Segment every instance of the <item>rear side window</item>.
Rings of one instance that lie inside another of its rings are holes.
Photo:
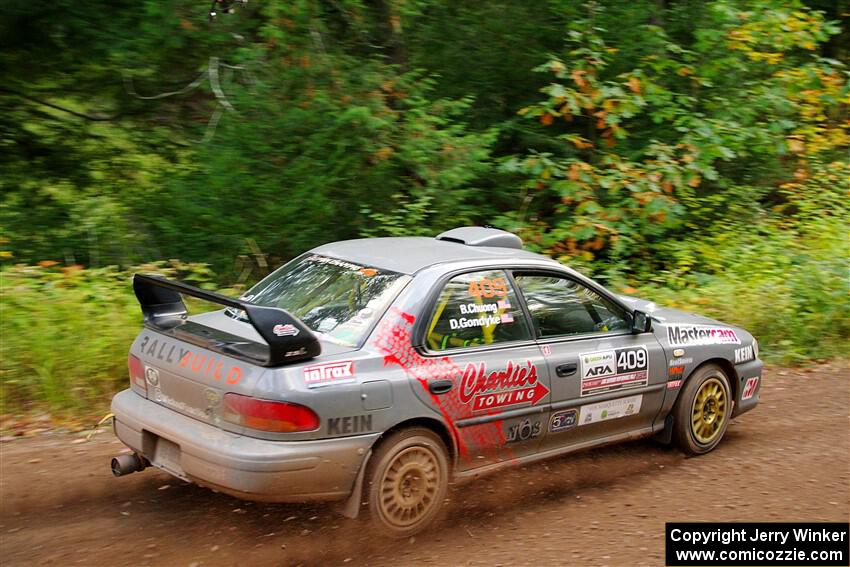
[[[524,314],[520,307],[516,294],[504,272],[499,270],[490,270],[462,274],[454,277],[443,288],[430,319],[427,336],[428,348],[438,351],[531,339],[531,335]]]
[[[571,279],[552,275],[530,274],[515,274],[515,278],[529,309],[539,338],[628,330],[630,328],[627,315],[620,307],[592,290]]]

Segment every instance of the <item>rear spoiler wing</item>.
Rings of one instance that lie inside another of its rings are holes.
[[[180,295],[186,295],[228,307],[244,311],[252,325],[268,346],[268,355],[261,365],[272,367],[317,357],[321,352],[321,346],[316,336],[301,320],[280,308],[261,306],[158,276],[135,274],[133,281],[134,292],[141,306],[146,326],[162,332],[174,333],[187,324],[188,311]],[[239,350],[231,349],[225,353],[239,357]],[[251,357],[252,362],[258,361]]]

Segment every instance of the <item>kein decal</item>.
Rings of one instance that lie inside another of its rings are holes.
[[[330,418],[327,421],[328,435],[341,435],[368,432],[372,430],[372,415],[369,414],[365,415],[361,415]]]
[[[649,358],[646,348],[641,346],[580,354],[582,374],[581,397],[611,391],[642,386],[648,383]]]
[[[735,349],[735,364],[747,362],[755,358],[754,350],[752,344],[741,348]]]

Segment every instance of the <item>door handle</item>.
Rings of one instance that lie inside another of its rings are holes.
[[[562,377],[570,376],[576,372],[578,367],[577,363],[573,362],[562,364],[556,367],[556,372],[557,376]]]
[[[444,394],[448,392],[453,388],[454,384],[452,380],[446,379],[441,380],[436,380],[429,382],[428,386],[429,390],[432,394],[439,395]]]

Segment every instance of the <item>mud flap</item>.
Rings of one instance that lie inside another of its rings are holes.
[[[674,418],[672,414],[668,414],[665,419],[663,428],[655,434],[654,438],[656,441],[666,445],[671,443],[672,439],[673,427]]]
[[[368,463],[373,451],[370,449],[363,460],[359,471],[357,475],[352,493],[341,508],[341,514],[345,517],[351,519],[357,519],[360,511],[363,488],[363,483]]]

